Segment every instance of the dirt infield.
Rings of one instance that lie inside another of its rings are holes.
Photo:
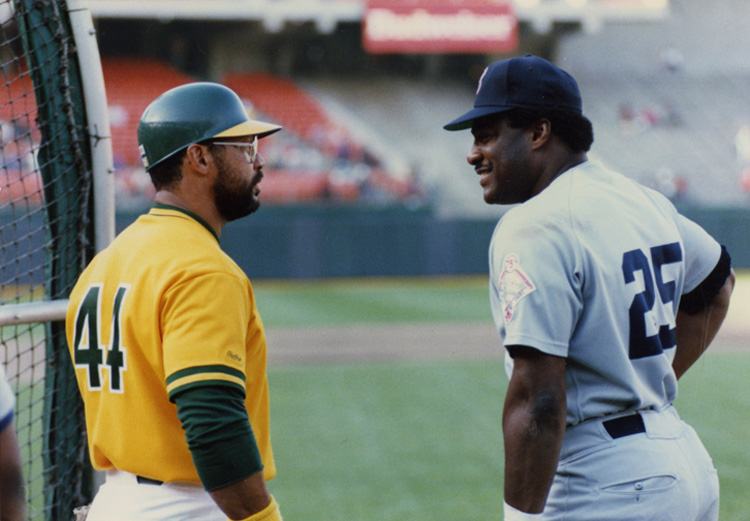
[[[487,358],[502,356],[492,324],[389,324],[385,325],[362,325],[340,328],[324,327],[326,328],[267,329],[269,356],[269,364],[338,363],[381,361]]]
[[[343,328],[320,328],[268,329],[269,363],[283,365],[322,363],[342,363],[426,360],[475,359],[496,359],[502,357],[503,353],[493,325],[489,323],[473,324],[450,324],[360,325]],[[750,352],[750,323],[729,319],[711,347],[711,352]]]
[[[358,325],[348,327],[292,328],[268,328],[269,362],[273,364],[339,363],[378,361],[468,359],[487,358],[500,358],[503,354],[494,325],[490,322],[476,323],[461,323]],[[750,352],[750,276],[738,276],[729,311],[721,330],[710,348],[710,353],[741,352]]]

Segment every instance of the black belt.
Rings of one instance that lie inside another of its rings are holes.
[[[645,433],[646,431],[642,416],[636,412],[636,414],[620,417],[602,422],[604,427],[610,436],[614,439],[640,433]]]
[[[138,475],[136,477],[138,485],[139,484],[157,485],[161,485],[165,482],[145,477]]]

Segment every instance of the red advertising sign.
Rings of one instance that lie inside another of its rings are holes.
[[[518,47],[518,24],[510,2],[505,0],[455,0],[451,1],[423,0],[368,0],[363,23],[363,43],[366,50],[371,53],[491,53],[512,52]]]

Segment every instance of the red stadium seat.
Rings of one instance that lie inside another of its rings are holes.
[[[41,204],[44,198],[43,185],[41,177],[37,171],[30,172],[26,172],[16,169],[0,169],[0,209],[12,204],[17,204],[24,200],[30,205],[37,206]]]
[[[292,82],[267,73],[233,73],[224,77],[223,83],[244,98],[250,101],[255,109],[269,116],[287,130],[314,144],[331,129],[338,126],[316,99]]]
[[[0,84],[0,142],[5,144],[17,140],[25,146],[31,146],[39,143],[40,137],[36,122],[37,114],[37,107],[30,75],[23,66],[12,72],[9,67],[4,70],[4,82]],[[8,161],[6,156],[3,161]]]
[[[24,70],[18,70],[16,73],[9,76],[4,83],[0,84],[0,120],[3,122],[12,122],[23,125],[30,128],[35,125],[36,113],[36,104],[31,79],[29,73]]]
[[[136,165],[141,163],[137,142],[137,126],[143,112],[150,102],[163,92],[177,86],[196,80],[165,63],[155,60],[136,58],[112,58],[102,57],[102,65],[110,115],[113,153],[115,165]]]

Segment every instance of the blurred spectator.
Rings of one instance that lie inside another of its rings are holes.
[[[351,131],[343,126],[326,124],[313,127],[305,137],[289,132],[273,136],[263,143],[261,149],[264,156],[269,158],[265,170],[266,176],[261,186],[267,204],[282,204],[316,202],[382,204],[396,202],[416,204],[418,199],[428,197],[416,175],[409,176],[406,172],[388,172],[378,157],[352,135]],[[115,157],[116,204],[119,209],[136,210],[147,206],[153,196],[151,184],[141,165],[126,164],[121,157]],[[110,107],[111,124],[120,125],[125,119],[122,108],[114,103]],[[272,119],[258,113],[248,100],[243,100],[252,116],[271,121]]]
[[[735,136],[734,143],[736,159],[739,165],[744,168],[746,167],[750,167],[750,125],[742,125],[738,130]]]
[[[116,204],[118,209],[139,210],[149,207],[152,203],[155,192],[152,184],[148,175],[142,167],[135,167],[121,166],[116,169],[115,176],[115,194]]]
[[[688,188],[686,179],[682,176],[676,173],[668,167],[661,167],[654,173],[655,188],[668,198],[674,202],[679,201],[685,197]]]
[[[618,118],[621,132],[626,135],[632,134],[636,129],[636,115],[631,103],[628,101],[623,101],[618,108]]]
[[[641,110],[638,114],[637,120],[640,128],[644,130],[651,128],[659,124],[661,120],[661,115],[659,111],[651,107],[648,107]]]
[[[739,185],[741,190],[746,194],[750,194],[750,167],[743,169],[740,175],[739,180]]]
[[[18,170],[22,172],[30,172],[34,171],[36,165],[34,148],[30,132],[24,127],[13,122],[4,121],[0,121],[0,167],[7,169]]]
[[[750,125],[741,125],[735,136],[734,140],[735,158],[740,168],[739,183],[741,190],[745,193],[750,194]]]
[[[189,60],[188,43],[184,36],[177,34],[172,37],[169,42],[168,52],[168,56],[167,60],[171,65],[179,70],[183,71],[187,70]]]
[[[681,52],[677,49],[671,46],[662,50],[660,58],[660,65],[663,70],[672,73],[678,73],[684,71],[685,59]]]
[[[666,99],[662,102],[663,116],[664,123],[669,126],[681,126],[684,122],[682,111],[677,103],[671,99]]]
[[[681,126],[684,122],[682,112],[678,104],[674,100],[664,99],[660,105],[652,106],[648,106],[636,111],[628,100],[623,102],[618,106],[618,119],[621,132],[625,135],[631,134],[635,132],[643,132],[658,126]]]

